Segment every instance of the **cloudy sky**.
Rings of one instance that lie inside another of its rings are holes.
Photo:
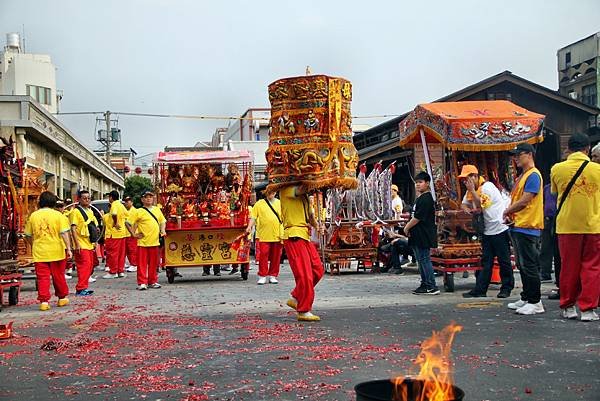
[[[4,33],[24,30],[26,52],[50,54],[57,69],[58,88],[65,90],[61,111],[106,111],[221,116],[238,116],[250,107],[268,107],[267,85],[276,79],[303,74],[307,65],[315,72],[341,76],[352,80],[354,89],[353,114],[357,116],[400,114],[413,108],[415,104],[433,100],[492,75],[507,70],[553,89],[557,89],[556,54],[557,49],[600,30],[600,1],[503,0],[494,2],[458,0],[420,1],[284,1],[118,0],[0,0],[0,42],[4,42]],[[140,154],[150,153],[166,146],[190,146],[199,140],[209,140],[216,127],[227,126],[227,121],[205,121],[132,117],[120,116],[124,147],[133,147]],[[66,125],[85,143],[94,148],[95,116],[60,116]],[[382,120],[356,119],[355,123],[376,124]]]

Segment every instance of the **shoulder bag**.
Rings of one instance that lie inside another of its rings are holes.
[[[95,243],[99,241],[100,237],[100,231],[96,225],[93,220],[88,217],[87,214],[81,206],[77,206],[77,208],[81,214],[83,218],[84,222],[84,224],[87,224],[89,233],[89,239],[91,243]]]
[[[276,211],[275,211],[273,207],[267,199],[265,199],[265,201],[271,210],[272,210],[280,224],[282,224],[282,221],[280,217]]]
[[[157,223],[159,227],[159,247],[164,247],[164,236],[163,238],[160,234],[160,223],[159,223],[157,218],[156,217],[148,208],[144,207],[141,207],[148,212]]]
[[[586,160],[581,165],[571,180],[568,184],[563,194],[562,195],[554,217],[556,219],[562,207],[562,206],[566,199],[574,184],[581,174],[589,162],[590,161]],[[557,234],[556,233],[556,221],[553,228],[553,235]]]

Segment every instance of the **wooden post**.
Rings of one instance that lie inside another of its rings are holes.
[[[433,177],[428,148],[426,141],[425,136],[423,129],[420,129],[420,133],[422,145],[423,147],[426,165],[428,174],[430,175],[432,181],[431,184],[431,188],[432,196],[435,203],[437,196],[436,195],[434,181],[434,177]]]

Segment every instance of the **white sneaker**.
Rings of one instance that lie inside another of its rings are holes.
[[[73,269],[71,268],[70,268],[66,270],[66,274],[71,275],[73,273]]]
[[[578,317],[576,308],[573,305],[572,307],[568,307],[561,310],[561,317],[567,319],[575,319]]]
[[[138,285],[137,289],[140,290],[147,290],[147,288],[148,288],[146,284],[142,284]]]
[[[105,272],[110,272],[110,269],[107,265],[104,269]]]
[[[65,279],[68,280],[69,280],[73,278],[72,275],[69,274],[65,274]]]
[[[592,310],[585,311],[583,312],[582,310],[580,320],[583,321],[595,321],[600,320],[600,318],[596,312],[592,309]]]
[[[124,278],[128,276],[124,273],[118,273],[118,278]]]
[[[95,277],[91,276],[90,276],[88,280],[89,283],[92,283],[97,281],[97,279]]]
[[[259,280],[258,278],[257,283],[259,285],[263,285],[267,283],[267,277],[263,277],[259,276]]]
[[[545,312],[545,310],[541,301],[538,301],[540,302],[534,304],[528,303],[522,307],[516,310],[517,315],[518,314],[525,315],[529,315],[540,314]]]
[[[137,271],[137,267],[135,266],[130,266],[126,268],[125,271],[130,272],[135,272]]]
[[[278,284],[278,281],[276,277],[272,276],[270,276],[269,279],[269,283],[272,284]]]
[[[118,274],[112,274],[108,273],[101,277],[104,279],[111,279],[118,278]]]
[[[527,301],[519,300],[518,301],[510,303],[509,302],[507,306],[509,309],[516,310],[526,305],[527,303]]]
[[[161,285],[158,283],[153,283],[155,284],[151,284],[147,287],[153,289],[157,289],[161,288]]]

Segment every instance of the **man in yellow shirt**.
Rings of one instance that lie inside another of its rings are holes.
[[[95,242],[97,241],[99,232],[90,233],[90,222],[94,223],[93,228],[97,231],[98,223],[93,212],[90,208],[91,196],[88,190],[82,190],[79,194],[79,205],[71,211],[70,216],[71,231],[72,235],[75,261],[78,277],[78,281],[76,287],[76,295],[81,296],[85,296],[92,295],[94,291],[88,290],[89,279],[93,270]]]
[[[574,320],[578,317],[575,304],[579,305],[581,321],[594,321],[600,319],[595,311],[600,297],[600,165],[589,160],[588,154],[590,146],[589,136],[582,134],[574,134],[569,138],[568,145],[570,154],[565,161],[554,165],[551,170],[551,192],[557,195],[556,229],[561,259],[561,267],[559,280],[561,317]],[[564,198],[566,189],[579,169],[584,168]]]
[[[127,210],[120,200],[120,196],[118,192],[114,190],[109,193],[110,212],[109,213],[112,219],[109,237],[105,239],[105,246],[107,254],[106,263],[109,269],[109,273],[103,276],[104,279],[120,278],[125,277],[126,238],[129,236],[125,225]],[[106,231],[110,230],[107,226]]]
[[[137,272],[137,239],[129,234],[126,238],[126,255],[129,265],[126,269],[127,272]],[[136,209],[133,205],[132,197],[128,196],[124,198],[124,204],[126,211],[126,221],[132,213],[135,213]]]
[[[252,209],[250,222],[246,231],[249,235],[255,225],[257,228],[257,236],[260,240],[259,245],[260,249],[259,254],[258,285],[262,285],[268,282],[272,284],[278,284],[277,278],[279,274],[282,249],[282,239],[283,229],[281,217],[281,205],[279,200],[275,198],[275,192],[265,192],[265,198],[258,201]]]
[[[286,304],[297,311],[297,321],[319,321],[320,317],[311,313],[315,295],[314,288],[323,275],[324,269],[317,250],[315,244],[310,241],[311,221],[314,221],[314,211],[311,210],[306,188],[302,186],[290,186],[280,191],[282,218],[284,229],[284,246],[296,284],[295,288],[291,291],[291,297]]]
[[[37,280],[38,296],[40,303],[40,310],[45,311],[50,310],[49,301],[51,297],[50,290],[50,282],[52,276],[52,281],[58,301],[57,306],[61,307],[68,305],[69,301],[67,297],[69,291],[65,277],[66,259],[72,257],[68,220],[59,212],[54,209],[58,198],[48,190],[39,195],[39,209],[31,214],[26,224],[25,233],[26,239],[32,247],[33,258]]]
[[[517,314],[528,315],[537,314],[545,312],[541,299],[541,288],[539,254],[541,232],[544,226],[543,203],[543,182],[542,177],[534,162],[535,150],[531,144],[521,142],[511,153],[515,159],[517,166],[521,168],[523,172],[517,179],[511,193],[511,204],[503,213],[503,220],[512,221],[513,225],[511,232],[517,265],[520,273],[523,289],[520,300],[507,305],[509,309],[515,310]]]
[[[138,239],[138,263],[137,276],[138,290],[145,290],[149,288],[157,289],[162,287],[158,283],[158,276],[157,271],[159,263],[159,251],[160,237],[166,236],[166,220],[159,207],[154,206],[154,194],[147,190],[142,196],[142,201],[143,207],[138,209],[130,215],[126,223],[126,227],[131,235]]]

